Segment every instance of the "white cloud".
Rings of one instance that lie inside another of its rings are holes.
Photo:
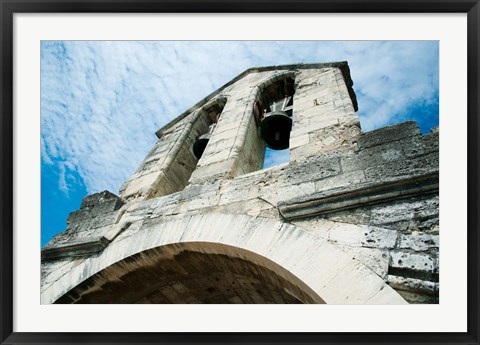
[[[266,151],[265,155],[264,168],[267,168],[275,166],[288,162],[290,158],[290,152],[288,149],[282,150],[278,150],[278,151],[267,148]]]
[[[66,180],[66,167],[64,163],[60,163],[59,166],[59,181],[58,186],[59,190],[66,194],[68,194],[68,186]]]
[[[154,132],[164,124],[246,69],[254,66],[337,61],[348,60],[358,97],[363,130],[368,130],[384,125],[417,102],[435,102],[438,95],[438,44],[434,42],[313,42],[300,41],[250,42],[237,41],[233,42],[85,42],[70,42],[43,42],[41,67],[42,117],[42,158],[47,163],[59,164],[64,173],[75,171],[82,177],[89,193],[107,189],[117,193],[120,186],[135,170],[156,139]],[[68,188],[65,178],[59,185],[63,188]],[[68,162],[68,168],[57,162]]]

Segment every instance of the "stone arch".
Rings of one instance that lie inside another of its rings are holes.
[[[194,143],[191,145],[192,153],[197,157],[195,158],[200,159],[206,147],[210,137],[213,132],[227,102],[227,97],[223,96],[219,96],[210,101],[194,112],[194,118],[192,122],[191,136],[190,140]],[[195,146],[200,143],[201,143],[200,148]],[[204,139],[199,141],[199,137]]]
[[[259,89],[254,91],[257,92],[257,93],[273,84],[274,83],[281,80],[289,78],[295,78],[297,72],[293,71],[284,71],[275,74],[266,79],[259,83],[256,87]]]
[[[223,94],[209,101],[195,111],[191,122],[194,123],[202,116],[205,116],[205,113],[210,109],[216,107],[224,108],[226,105],[228,101],[228,96]]]
[[[93,304],[116,303],[209,303],[281,303],[285,304],[298,303],[325,303],[322,299],[305,284],[287,270],[262,256],[240,248],[212,242],[183,242],[156,247],[133,255],[105,268],[78,285],[60,298],[56,303],[84,303]]]
[[[228,100],[228,96],[226,94],[222,94],[209,101],[200,108],[201,109],[206,109],[210,108],[215,105],[224,106],[225,106]]]
[[[160,217],[147,220],[142,223],[133,224],[116,238],[103,252],[84,261],[44,290],[41,297],[43,303],[53,303],[75,287],[106,268],[131,256],[156,248],[169,245],[180,247],[192,245],[186,243],[211,243],[224,248],[235,247],[240,252],[250,252],[266,259],[294,276],[327,303],[336,304],[405,304],[404,299],[371,270],[336,246],[297,226],[270,219],[250,216],[219,213],[191,215],[187,214],[164,218]]]
[[[295,79],[296,72],[292,71],[283,71],[285,72],[280,72],[273,75],[263,80],[254,87],[251,91],[248,97],[247,104],[246,112],[247,117],[252,118],[254,117],[254,106],[255,102],[261,93],[267,88],[278,81],[286,79],[291,78]]]

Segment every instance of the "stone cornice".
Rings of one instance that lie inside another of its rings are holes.
[[[371,205],[385,202],[393,200],[434,193],[438,193],[439,187],[439,179],[438,170],[431,173],[379,182],[367,182],[329,190],[302,197],[278,202],[278,208],[282,216],[287,220],[310,217],[311,216],[321,215],[367,205]]]
[[[53,247],[48,247],[44,248],[41,252],[41,256],[42,260],[49,260],[70,257],[79,257],[92,255],[97,253],[105,249],[110,242],[109,240],[102,236],[99,237],[86,239],[85,240],[73,241],[66,244],[60,245]]]

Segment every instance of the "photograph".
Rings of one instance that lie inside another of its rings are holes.
[[[41,41],[41,51],[41,304],[52,304],[439,304],[439,41]]]
[[[218,1],[121,0],[37,1],[0,0],[0,73],[1,139],[0,162],[0,345],[71,344],[79,345],[112,344],[237,344],[312,344],[479,345],[479,163],[479,1],[301,1],[240,0]]]

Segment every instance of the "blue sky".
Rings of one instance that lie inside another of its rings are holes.
[[[82,198],[88,194],[108,190],[117,194],[121,185],[136,169],[156,140],[155,131],[249,67],[301,63],[348,61],[358,100],[362,129],[366,131],[408,120],[417,120],[424,134],[439,123],[438,41],[186,41],[43,41],[41,45],[41,188],[41,245],[44,246],[53,235],[64,230],[69,213],[79,208]],[[269,155],[267,165],[275,165],[285,160],[285,153],[278,155]]]

